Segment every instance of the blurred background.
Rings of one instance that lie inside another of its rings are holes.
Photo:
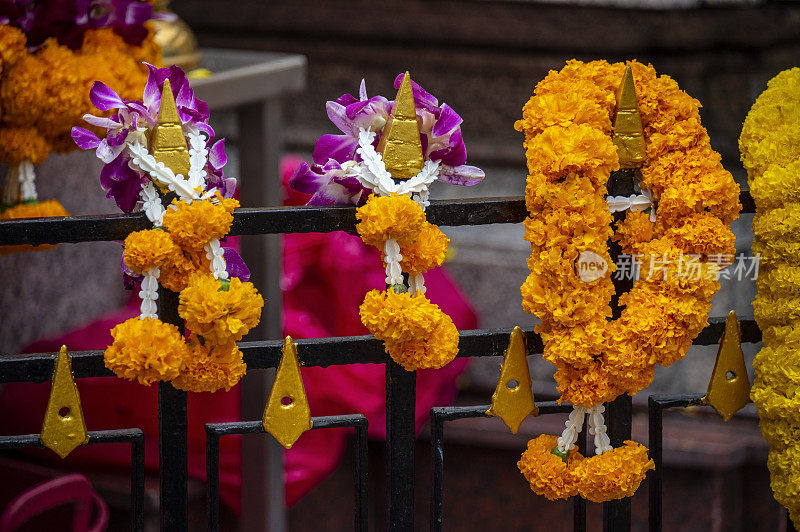
[[[774,74],[800,63],[800,4],[752,0],[385,0],[326,0],[262,1],[174,0],[168,5],[193,30],[200,48],[301,54],[308,61],[305,90],[281,98],[282,155],[294,154],[307,161],[319,135],[337,132],[325,114],[325,102],[346,93],[356,94],[363,77],[369,95],[395,96],[392,83],[399,72],[409,70],[415,80],[465,118],[462,126],[470,163],[486,170],[486,179],[475,187],[433,187],[432,198],[522,196],[526,175],[521,135],[512,129],[536,83],[569,59],[621,61],[632,59],[652,63],[659,74],[668,74],[702,103],[701,117],[725,166],[745,188],[747,179],[739,161],[737,141],[746,112]],[[779,530],[786,520],[771,495],[766,464],[767,445],[759,435],[755,410],[751,404],[726,424],[705,408],[666,414],[664,444],[664,530]],[[515,436],[497,419],[473,419],[450,423],[445,434],[444,518],[445,530],[571,530],[571,503],[547,501],[532,494],[515,465],[528,439],[542,432],[561,432],[562,416],[527,420]],[[105,259],[87,261],[86,247],[62,246],[49,253],[0,257],[0,271],[9,281],[0,292],[0,309],[16,305],[16,316],[4,313],[0,330],[0,350],[12,354],[33,340],[80,325],[93,316],[118,307],[126,297],[118,285],[118,258],[113,243],[92,244]],[[445,268],[475,310],[480,329],[533,325],[534,319],[522,311],[519,287],[529,273],[524,262],[530,252],[519,224],[444,229],[454,251]],[[351,528],[352,458],[349,444],[339,467],[288,511],[289,530],[345,530]],[[113,204],[96,191],[97,162],[84,154],[51,157],[41,170],[41,188],[53,187],[73,214],[114,212]],[[651,393],[705,393],[717,348],[693,348],[685,360],[669,368],[658,368],[654,384],[634,398],[633,439],[647,445],[647,395]],[[457,404],[487,404],[499,376],[499,356],[474,359],[457,381]],[[66,296],[56,279],[34,284],[17,272],[51,268],[54,260],[93,280],[80,290],[81,298]],[[430,494],[430,455],[428,430],[424,427],[417,449],[417,528],[427,529]],[[743,317],[752,316],[753,282],[730,282],[717,294],[712,315],[724,317],[731,308]],[[230,175],[239,176],[242,113],[214,111],[211,118],[219,136],[229,138]],[[383,522],[383,441],[370,443],[371,521],[380,530]],[[556,397],[551,367],[535,355],[531,363],[537,401]],[[738,252],[749,254],[752,215],[742,215],[735,225]],[[634,530],[647,529],[646,480],[633,502]],[[590,531],[600,528],[602,507],[589,503]],[[46,324],[25,319],[44,304],[50,309]],[[227,69],[224,58],[207,66],[211,53],[200,63],[215,72]],[[752,357],[760,346],[744,345],[752,382]],[[229,514],[225,525],[234,530],[237,516]],[[202,512],[202,489],[192,499]],[[63,161],[68,158],[71,170],[63,174]]]

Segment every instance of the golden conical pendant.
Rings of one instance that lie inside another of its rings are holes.
[[[51,391],[48,402],[40,437],[42,444],[64,458],[76,448],[89,440],[76,384],[74,380],[71,368],[71,358],[67,353],[66,346],[62,346],[55,362]]]
[[[612,140],[618,152],[620,168],[628,169],[641,167],[645,160],[645,144],[642,125],[631,67],[627,66],[621,83],[617,92],[617,105]]]
[[[283,347],[282,356],[263,416],[262,424],[265,431],[269,433],[283,446],[289,450],[301,434],[312,427],[310,409],[305,392],[297,356],[297,349],[291,338],[287,336]]]
[[[535,405],[530,374],[526,356],[527,352],[524,333],[519,327],[515,327],[511,334],[509,344],[504,356],[500,377],[493,395],[490,409],[486,413],[491,416],[499,417],[508,427],[512,433],[516,434],[522,421],[530,414],[538,415],[538,409]]]
[[[413,178],[422,170],[424,163],[419,128],[416,115],[416,109],[410,75],[406,71],[396,97],[393,111],[384,127],[376,150],[381,153],[386,169],[396,181]]]
[[[726,322],[726,326],[720,344],[715,364],[709,384],[706,396],[703,398],[703,402],[710,405],[727,421],[737,412],[750,401],[750,385],[741,345],[739,322],[734,311],[729,312]]]
[[[156,161],[163,163],[175,173],[187,176],[190,168],[190,159],[185,138],[177,108],[169,79],[165,79],[163,87],[157,124],[151,134],[150,151]]]

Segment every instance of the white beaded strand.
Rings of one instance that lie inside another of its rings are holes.
[[[158,278],[160,274],[159,268],[151,268],[145,272],[141,285],[139,296],[142,300],[140,308],[140,319],[152,318],[157,320],[157,308],[156,301],[158,298]]]
[[[204,248],[206,252],[206,257],[210,262],[210,269],[215,279],[228,279],[228,273],[226,270],[226,264],[224,258],[224,250],[221,246],[219,240],[215,238],[210,241]]]
[[[394,238],[388,238],[384,244],[384,258],[386,265],[385,271],[386,275],[385,281],[387,285],[403,284],[403,278],[400,263],[403,257],[400,253],[400,246]]]
[[[565,423],[566,427],[557,441],[558,451],[565,453],[574,448],[579,434],[582,429],[586,412],[586,408],[579,405],[573,406],[573,410],[569,415],[568,419]]]
[[[595,452],[597,456],[614,448],[610,445],[610,439],[607,433],[607,428],[605,424],[603,414],[605,407],[601,404],[597,404],[588,410],[589,418],[588,422],[589,430],[589,434],[594,436]]]

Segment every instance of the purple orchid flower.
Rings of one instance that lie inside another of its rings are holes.
[[[302,163],[295,171],[289,183],[293,189],[312,195],[308,205],[322,205],[334,203],[358,203],[370,193],[353,177],[345,177],[344,163],[361,160],[356,152],[360,128],[381,132],[395,104],[382,96],[367,97],[364,79],[361,81],[358,100],[350,94],[345,94],[336,100],[327,102],[326,109],[329,118],[343,134],[339,135],[324,135],[318,139],[312,155],[313,165]],[[468,186],[480,183],[486,174],[479,168],[465,164],[467,157],[466,148],[461,131],[462,118],[446,104],[440,105],[437,99],[412,80],[412,86],[420,129],[422,149],[426,160],[440,161],[439,180],[447,183]],[[404,74],[400,74],[395,81],[394,85],[398,90]],[[377,145],[379,134],[373,142]]]

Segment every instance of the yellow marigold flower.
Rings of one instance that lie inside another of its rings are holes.
[[[0,26],[0,75],[8,67],[12,65],[27,53],[26,46],[26,38],[24,33],[18,28],[5,24]]]
[[[163,225],[170,233],[174,241],[183,249],[189,251],[199,251],[214,238],[220,239],[227,235],[233,221],[232,211],[240,205],[235,199],[223,200],[219,198],[220,202],[217,206],[209,201],[194,201],[190,204],[176,201],[166,211],[163,218]]]
[[[192,275],[199,270],[192,260],[185,255],[183,251],[176,247],[175,252],[169,256],[165,262],[160,266],[159,284],[176,293],[183,291],[187,286]],[[204,272],[209,271],[207,265],[202,271]]]
[[[223,283],[209,274],[195,274],[181,293],[179,299],[179,315],[184,319],[189,330],[214,344],[223,344],[239,340],[259,323],[264,301],[251,282],[243,282],[237,278],[231,278],[227,289],[223,288]]]
[[[385,345],[386,352],[391,356],[394,361],[402,366],[408,371],[415,371],[421,369],[438,369],[448,364],[458,355],[459,333],[451,318],[443,313],[438,323],[428,335],[424,337],[402,342],[386,340]]]
[[[172,382],[177,389],[193,392],[215,392],[223,388],[227,391],[238,383],[246,372],[246,365],[242,359],[242,354],[235,342],[218,345],[207,342],[204,347],[199,342],[194,345],[179,374]]]
[[[394,238],[402,246],[414,239],[425,226],[426,220],[422,208],[408,196],[404,195],[384,196],[371,195],[365,204],[356,210],[356,216],[359,221],[357,225],[357,230],[363,241],[382,250],[387,239]]]
[[[47,139],[42,136],[36,128],[32,127],[5,127],[0,127],[0,160],[8,164],[15,165],[27,160],[31,161],[34,164],[42,164],[51,151],[51,146]]]
[[[635,442],[629,440],[624,442],[624,446],[616,448],[598,455],[578,461],[571,470],[577,490],[583,498],[598,503],[629,497],[635,493],[648,471],[655,468],[653,461],[647,457],[647,448]]]
[[[796,526],[800,521],[800,449],[796,446],[780,451],[770,450],[767,463],[771,476],[771,487],[777,501],[789,511],[790,518]]]
[[[434,224],[426,223],[414,239],[403,246],[401,252],[403,258],[400,264],[403,271],[407,272],[413,276],[439,266],[444,262],[450,239]]]
[[[566,463],[561,457],[552,453],[553,449],[557,447],[557,436],[547,434],[543,434],[529,441],[526,449],[517,464],[518,468],[530,485],[532,491],[551,500],[564,499],[578,494],[578,490],[572,470],[585,459],[576,449],[569,451]]]
[[[385,291],[373,290],[366,294],[365,298],[359,309],[361,320],[365,327],[379,340],[395,342],[403,342],[419,340],[428,337],[445,315],[438,306],[430,302],[423,294],[419,293],[412,295],[407,292],[397,293],[394,289],[390,288]]]
[[[189,350],[176,326],[164,323],[159,320],[150,318],[143,319],[132,318],[114,327],[111,331],[114,341],[104,352],[105,366],[121,378],[132,380],[137,379],[143,386],[158,381],[167,381],[176,377],[189,354]]]
[[[180,252],[166,231],[154,229],[133,232],[125,239],[124,250],[124,262],[134,273],[143,274],[152,268],[159,268],[174,254]]]
[[[641,211],[627,211],[624,219],[617,223],[616,229],[612,238],[615,241],[619,242],[623,253],[630,255],[640,254],[639,249],[639,245],[645,242],[652,240],[656,234],[656,228],[654,223],[650,221],[650,217],[648,213]]]
[[[69,216],[69,214],[57,200],[50,200],[33,203],[21,203],[0,212],[0,220],[18,219],[27,218],[54,217]],[[30,251],[41,251],[54,248],[56,245],[45,244],[36,246],[28,245],[6,246],[0,246],[0,255],[4,255],[12,253]],[[2,131],[0,131],[0,138],[2,135]]]

